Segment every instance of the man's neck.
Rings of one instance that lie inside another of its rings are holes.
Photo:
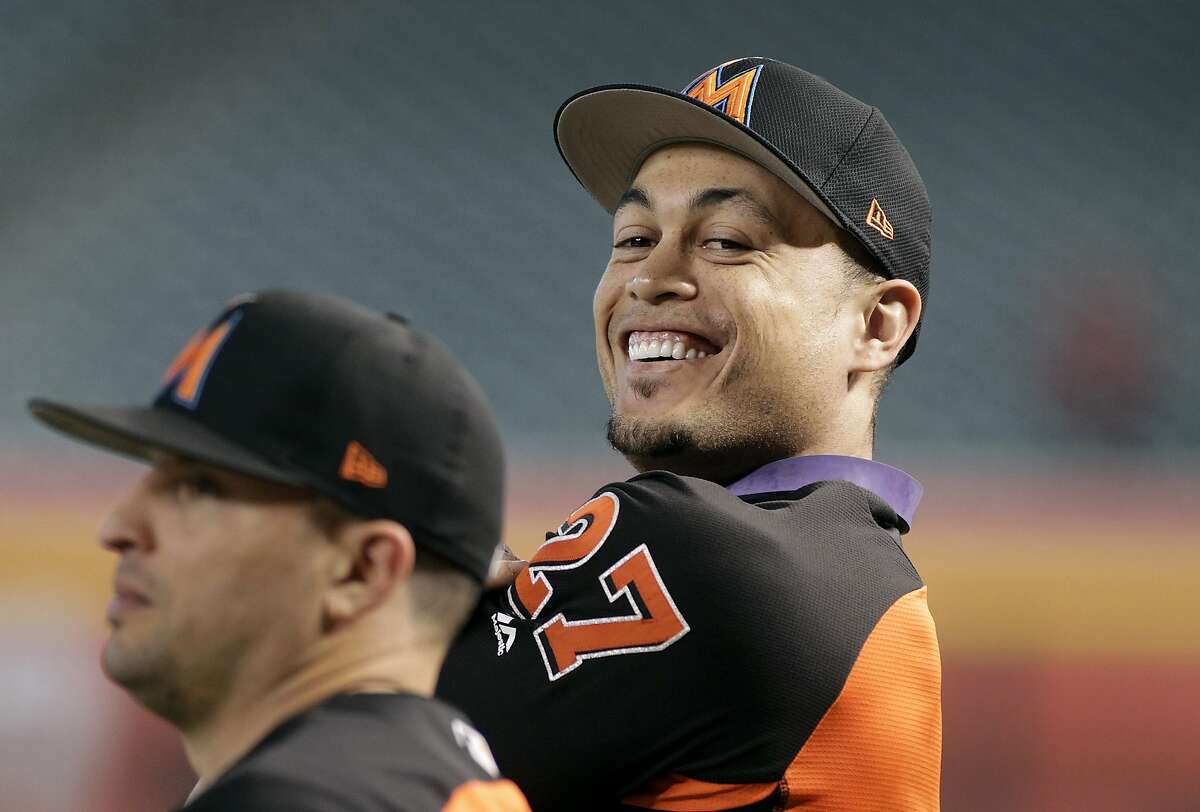
[[[655,470],[665,470],[683,476],[689,476],[707,480],[723,485],[729,485],[765,465],[789,457],[820,455],[838,455],[871,459],[873,450],[870,442],[855,442],[831,441],[820,443],[813,443],[793,449],[750,450],[733,453],[691,451],[674,457],[657,457],[653,458],[627,457],[631,465],[640,472]]]
[[[237,690],[201,723],[181,731],[188,758],[201,780],[195,792],[205,789],[283,722],[335,695],[351,693],[410,693],[425,696],[432,696],[445,646],[409,647],[401,650],[347,652],[332,650],[320,653],[299,669],[264,689],[245,688]]]

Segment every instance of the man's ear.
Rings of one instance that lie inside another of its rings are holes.
[[[922,311],[922,299],[916,288],[907,280],[891,279],[882,281],[867,288],[862,311],[862,330],[855,344],[855,365],[851,372],[871,372],[884,369],[891,365],[915,329]]]
[[[415,563],[415,546],[407,527],[389,520],[349,521],[338,530],[333,541],[339,550],[322,605],[323,623],[327,630],[338,628],[352,622],[387,601],[397,587],[410,577]]]

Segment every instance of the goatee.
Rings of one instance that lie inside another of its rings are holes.
[[[608,419],[607,438],[611,446],[627,458],[658,459],[678,456],[684,453],[697,450],[697,442],[693,433],[685,426],[676,423],[633,420],[613,415]]]

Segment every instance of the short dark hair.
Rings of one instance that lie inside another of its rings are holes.
[[[413,572],[408,581],[414,618],[430,629],[432,634],[448,645],[457,634],[477,602],[482,591],[482,585],[462,568],[422,544],[419,533],[409,529],[413,536],[416,552]],[[325,496],[317,496],[312,500],[310,515],[315,525],[327,536],[333,536],[347,523],[361,519],[357,516]]]
[[[417,542],[413,574],[409,578],[411,603],[416,617],[432,630],[439,640],[447,645],[457,636],[479,600],[482,590],[481,584],[461,567]]]

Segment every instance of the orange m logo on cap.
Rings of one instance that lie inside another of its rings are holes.
[[[199,331],[191,338],[165,372],[163,380],[166,385],[173,386],[172,397],[177,403],[190,409],[196,408],[210,369],[215,358],[230,333],[241,317],[241,312],[235,312],[227,318],[210,328]]]
[[[721,112],[742,124],[747,126],[756,87],[763,65],[759,64],[742,72],[731,78],[722,82],[721,75],[724,65],[715,68],[698,78],[685,90],[685,94]]]

